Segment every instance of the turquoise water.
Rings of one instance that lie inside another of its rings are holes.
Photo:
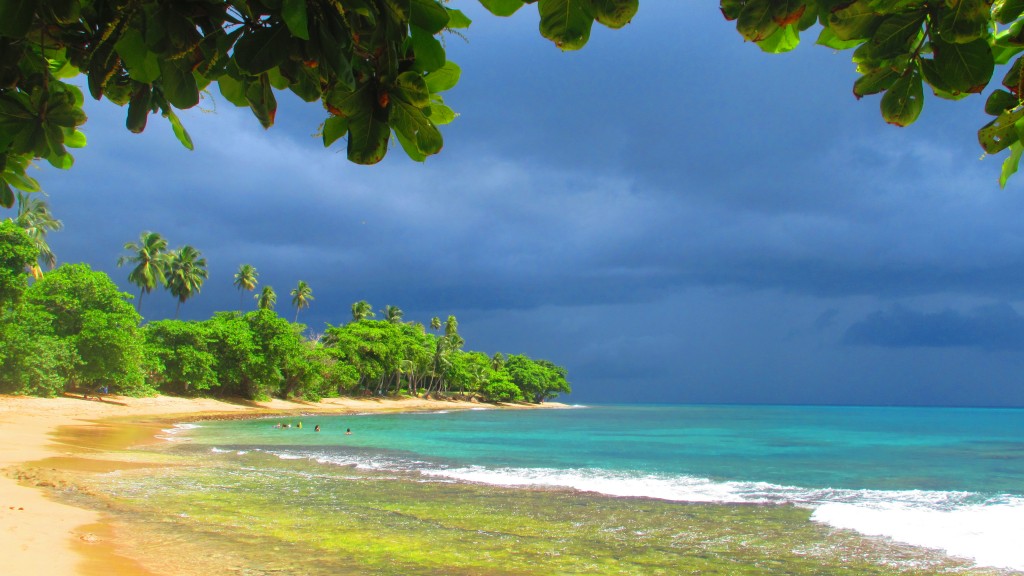
[[[972,558],[982,565],[1024,569],[1024,554],[1017,543],[1024,541],[1024,410],[741,406],[596,406],[562,410],[483,410],[383,415],[331,416],[215,422],[179,428],[175,438],[187,438],[193,450],[207,445],[211,451],[262,451],[282,459],[305,459],[325,465],[414,472],[433,478],[508,486],[557,486],[616,496],[648,497],[685,502],[792,504],[813,509],[814,521]]]

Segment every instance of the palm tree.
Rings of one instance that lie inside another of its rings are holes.
[[[175,316],[177,318],[180,307],[183,303],[195,294],[199,293],[202,285],[208,276],[205,258],[201,258],[201,253],[190,245],[186,245],[169,253],[167,276],[167,286],[172,295],[178,299]]]
[[[45,194],[41,192],[33,196],[20,190],[17,194],[18,212],[14,222],[25,231],[32,240],[39,253],[38,260],[35,264],[31,265],[29,272],[33,278],[38,279],[42,276],[42,264],[51,269],[56,265],[56,258],[45,239],[48,232],[59,231],[64,226],[60,220],[54,218],[49,209],[48,203],[37,196]]]
[[[458,323],[454,315],[449,315],[445,323],[445,336],[450,338],[451,337],[457,335],[457,331]]]
[[[159,233],[147,231],[142,233],[138,243],[131,242],[124,244],[123,248],[134,254],[119,257],[117,263],[119,267],[127,263],[135,264],[128,277],[129,282],[141,288],[137,303],[137,312],[141,307],[141,301],[144,294],[148,294],[158,285],[166,285],[166,264],[165,251],[167,247],[167,242]]]
[[[313,299],[311,287],[304,281],[299,281],[297,287],[291,291],[292,300],[292,304],[296,307],[295,322],[297,322],[298,313],[303,308],[308,308]]]
[[[430,324],[430,328],[435,331],[440,330],[441,326],[441,321],[439,317],[433,317],[431,320]]]
[[[254,295],[254,297],[257,301],[257,307],[260,309],[272,310],[276,304],[276,294],[272,287],[268,285],[269,286],[264,286],[260,294]]]
[[[242,264],[234,276],[234,280],[233,285],[239,290],[240,296],[240,309],[242,306],[243,289],[250,292],[254,290],[258,283],[258,273],[255,267],[249,264]]]
[[[353,320],[353,322],[358,322],[365,319],[374,317],[375,315],[370,304],[365,299],[352,304],[351,309]]]
[[[390,305],[386,305],[384,311],[386,321],[390,323],[395,324],[401,323],[404,313],[399,307]]]

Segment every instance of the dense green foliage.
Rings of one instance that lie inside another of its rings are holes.
[[[129,296],[121,292],[106,274],[94,271],[84,264],[65,265],[47,274],[26,289],[21,302],[5,308],[0,326],[0,339],[4,352],[0,369],[0,391],[46,395],[52,395],[66,389],[96,390],[102,387],[125,394],[136,395],[154,392],[146,384],[143,377],[144,354],[138,327],[141,318],[128,301]]]
[[[38,255],[38,251],[27,233],[11,220],[0,221],[0,310],[18,302],[28,285],[28,277],[27,270],[35,261]]]
[[[126,128],[135,133],[145,130],[150,113],[162,114],[181,143],[191,150],[194,144],[174,111],[196,107],[203,91],[216,87],[225,101],[250,109],[264,128],[273,125],[277,107],[276,91],[289,90],[307,102],[320,101],[328,114],[320,130],[326,147],[347,136],[347,158],[361,164],[375,164],[386,155],[393,134],[408,156],[419,161],[440,151],[444,141],[438,128],[457,116],[445,103],[441,94],[457,85],[461,69],[447,60],[442,35],[470,26],[465,14],[437,0],[41,0],[0,2],[0,205],[9,207],[15,202],[12,187],[30,192],[40,187],[24,170],[35,157],[65,170],[74,162],[66,148],[85,146],[86,138],[78,129],[85,121],[82,90],[63,81],[85,74],[90,96],[127,107]],[[636,11],[639,0],[538,0],[541,33],[565,50],[585,45],[595,20],[613,28],[625,25]],[[524,5],[524,0],[480,0],[481,4],[497,15],[510,15]]]
[[[790,51],[799,44],[800,34],[818,24],[818,44],[837,50],[853,49],[853,60],[860,75],[852,90],[857,98],[881,93],[881,112],[885,121],[902,127],[915,122],[923,109],[925,84],[937,97],[954,100],[985,91],[993,79],[1001,76],[1001,86],[989,94],[983,108],[987,114],[997,117],[978,131],[978,140],[986,153],[994,154],[1010,148],[1009,157],[1004,161],[1000,182],[1001,186],[1016,171],[1024,149],[1024,106],[1021,101],[1024,81],[1021,71],[1024,46],[1024,2],[1011,0],[719,0],[723,16],[734,21],[744,40],[755,42],[765,51],[775,53]]]
[[[492,400],[540,402],[570,391],[565,370],[548,362],[515,355],[507,357],[466,351],[454,316],[449,316],[442,335],[429,334],[422,324],[403,322],[400,307],[386,306],[385,320],[372,320],[372,306],[364,300],[352,304],[353,322],[340,326],[329,326],[322,338],[305,338],[306,326],[288,321],[273,311],[273,290],[265,286],[258,309],[249,313],[222,312],[205,321],[162,320],[139,327],[142,317],[108,276],[83,264],[63,265],[29,284],[29,272],[39,256],[33,240],[14,221],[0,221],[0,392],[52,396],[67,390],[105,391],[131,395],[163,393],[264,399],[275,397],[316,400],[325,396],[419,394]],[[144,233],[140,243],[133,245],[135,267],[130,275],[143,290],[163,276],[170,287],[196,273],[198,253],[186,246],[163,272],[165,242],[157,233]],[[312,300],[310,287],[303,282],[292,292],[296,309]],[[255,287],[254,274],[245,273],[240,288]],[[171,291],[182,303],[181,293]],[[431,322],[441,328],[439,318]]]

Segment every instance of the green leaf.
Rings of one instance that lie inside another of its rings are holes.
[[[348,132],[348,119],[344,117],[331,115],[325,122],[322,132],[324,147],[330,147],[336,141]]]
[[[22,1],[14,0],[0,1],[0,36],[5,36],[13,38],[23,38],[31,26],[32,21],[36,10],[37,4],[37,0]]]
[[[133,94],[129,106],[126,122],[126,126],[132,133],[141,133],[145,128],[148,120],[148,116],[152,108],[152,91],[149,85],[141,85]]]
[[[376,164],[386,155],[388,140],[391,132],[385,112],[379,108],[373,87],[369,84],[364,84],[354,91],[348,91],[336,88],[328,97],[328,105],[346,118],[349,122],[348,157],[351,161],[361,164]]]
[[[779,28],[779,24],[773,19],[773,6],[770,0],[749,0],[737,18],[737,30],[747,41],[758,42],[772,36]]]
[[[253,32],[246,32],[235,45],[234,58],[240,69],[252,75],[257,76],[279,65],[289,55],[289,31],[287,26],[278,25],[268,28],[263,28]]]
[[[84,148],[87,144],[87,136],[82,132],[73,128],[63,128],[64,134],[64,145],[71,148]]]
[[[286,24],[289,31],[295,36],[304,40],[309,40],[306,0],[283,0],[281,9],[282,17]]]
[[[828,15],[827,26],[832,29],[835,36],[841,40],[869,39],[881,23],[882,19],[878,13],[873,9],[867,0],[858,0],[852,4],[833,11]]]
[[[846,40],[842,40],[837,37],[831,28],[826,27],[821,30],[815,44],[828,47],[837,50],[844,50],[857,47],[865,41],[862,39]]]
[[[900,76],[900,72],[887,67],[875,70],[859,78],[854,84],[853,92],[858,99],[866,95],[877,94],[890,88]]]
[[[445,51],[440,41],[430,33],[422,29],[415,25],[410,24],[411,39],[413,48],[415,54],[414,67],[418,70],[425,72],[430,72],[438,69],[445,65],[446,59]]]
[[[576,50],[581,48],[588,42],[593,22],[593,18],[589,10],[589,4],[587,0],[538,0],[538,7],[540,18],[540,33],[546,38],[552,41],[562,50]]]
[[[0,206],[8,209],[13,207],[15,199],[15,195],[9,184],[0,178]]]
[[[429,112],[429,119],[436,125],[444,125],[453,122],[458,115],[453,110],[442,102],[434,100],[430,103]]]
[[[939,36],[943,41],[953,43],[964,43],[979,39],[986,35],[990,21],[991,15],[989,4],[982,0],[958,0],[945,8],[944,15],[940,21],[938,28]]]
[[[424,78],[427,86],[431,93],[435,94],[441,92],[451,89],[458,83],[461,73],[461,69],[454,62],[448,61],[442,67],[427,74]]]
[[[74,159],[72,155],[65,152],[59,153],[52,153],[46,158],[50,165],[58,169],[67,170],[73,167]]]
[[[1024,105],[1013,109],[1005,111],[992,121],[981,128],[978,132],[979,143],[988,154],[995,154],[1005,149],[1018,140],[1018,136],[1015,124],[1024,117]]]
[[[521,0],[479,0],[484,7],[493,14],[497,16],[510,16],[523,6],[524,2]]]
[[[473,21],[465,15],[461,10],[449,8],[447,8],[449,19],[447,26],[448,29],[463,29],[468,28]]]
[[[163,114],[170,121],[174,135],[183,146],[189,150],[194,150],[194,145],[189,135],[176,115],[171,108],[167,108]]]
[[[423,77],[416,73],[411,71],[400,74],[396,80],[395,88],[398,95],[410,104],[418,108],[424,108],[430,105],[430,92]]]
[[[888,123],[900,126],[906,126],[914,122],[918,117],[923,107],[923,92],[922,77],[915,67],[897,79],[882,97],[881,108],[883,119]]]
[[[178,60],[161,59],[159,62],[163,92],[170,104],[180,109],[188,109],[199,103],[199,93],[194,76],[185,62]]]
[[[41,187],[37,181],[29,176],[8,170],[3,172],[3,178],[12,186],[22,191],[31,193],[41,191]]]
[[[757,43],[764,52],[776,54],[790,51],[794,49],[799,45],[800,39],[796,26],[791,24],[777,29],[778,30],[767,38]]]
[[[1011,151],[1009,156],[1003,161],[999,183],[1001,188],[1005,188],[1007,182],[1010,177],[1017,172],[1021,157],[1024,152],[1024,144],[1018,141],[1013,143],[1010,147]]]
[[[997,0],[994,5],[992,13],[995,20],[1000,24],[1007,24],[1017,19],[1024,11],[1024,0]]]
[[[65,25],[71,24],[77,21],[80,17],[80,5],[78,0],[46,0],[46,4],[55,21],[60,24]]]
[[[954,44],[945,42],[939,39],[933,39],[932,43],[934,70],[943,80],[951,92],[981,92],[989,82],[994,71],[994,61],[990,47],[984,39],[980,39],[962,44]]]
[[[245,96],[245,87],[243,83],[232,76],[227,74],[220,76],[217,80],[220,92],[225,99],[236,106],[243,107],[247,107],[249,104]]]
[[[435,0],[411,0],[410,24],[422,29],[431,35],[439,33],[448,25],[450,18],[449,14],[443,5]]]
[[[875,31],[868,43],[871,47],[871,55],[875,58],[883,59],[910,53],[922,32],[922,27],[925,17],[924,12],[912,12],[905,14],[899,14],[885,18]]]
[[[246,98],[252,111],[265,129],[273,125],[276,116],[277,104],[268,74],[262,74],[257,81],[249,82],[246,89]]]
[[[438,153],[443,146],[443,139],[439,131],[419,107],[401,98],[395,98],[390,107],[389,122],[396,132],[399,133],[415,145],[417,150],[424,155],[428,156]]]
[[[141,32],[135,29],[128,29],[115,45],[115,50],[120,57],[131,78],[141,83],[153,83],[161,74],[158,56],[147,47],[143,39]]]
[[[427,155],[421,152],[413,141],[408,138],[401,132],[396,131],[395,135],[401,146],[409,158],[417,162],[425,162]]]
[[[639,0],[591,0],[594,17],[596,21],[609,28],[618,29],[623,27],[630,22],[637,12],[639,7]]]
[[[1003,111],[1011,109],[1021,104],[1019,98],[1011,93],[1001,89],[997,89],[991,93],[986,101],[985,108],[985,113],[995,116],[1000,115]]]

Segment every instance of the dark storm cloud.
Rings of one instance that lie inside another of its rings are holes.
[[[1024,318],[1006,303],[981,307],[963,313],[948,309],[937,312],[921,312],[898,306],[872,313],[863,320],[852,325],[845,332],[842,342],[848,345],[873,346],[896,348],[922,347],[929,348],[943,348],[966,347],[997,350],[1008,349],[1020,349],[1024,343]]]

